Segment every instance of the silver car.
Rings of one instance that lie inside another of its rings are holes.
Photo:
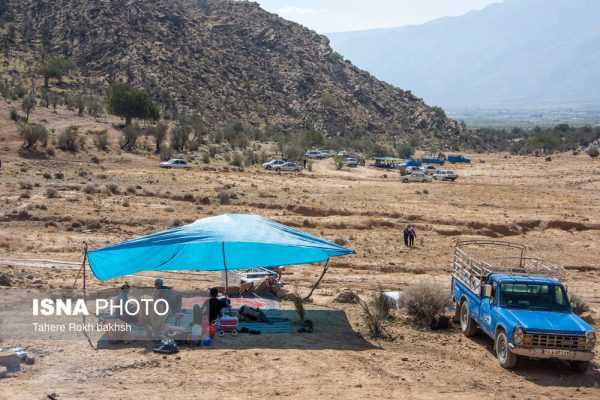
[[[411,174],[407,175],[401,177],[401,181],[404,183],[415,182],[420,182],[424,183],[431,182],[432,178],[422,172],[412,172]]]
[[[273,168],[275,171],[289,171],[300,172],[303,168],[302,166],[296,163],[292,162],[285,162],[284,164],[277,166]]]
[[[455,181],[458,177],[458,176],[454,171],[448,170],[439,170],[438,172],[433,175],[433,179],[436,180],[440,180],[445,181],[449,180],[450,181]]]
[[[270,160],[272,161],[262,164],[262,167],[268,170],[270,170],[280,166],[286,163],[286,161],[280,160]]]
[[[161,163],[158,165],[162,168],[166,168],[171,169],[171,168],[186,169],[190,169],[191,165],[186,162],[185,160],[181,159],[170,159],[170,160]]]

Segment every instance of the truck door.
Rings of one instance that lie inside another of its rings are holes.
[[[495,309],[497,302],[497,283],[492,281],[492,293],[490,298],[483,297],[480,304],[479,317],[479,322],[480,326],[489,336],[493,337],[496,323]]]

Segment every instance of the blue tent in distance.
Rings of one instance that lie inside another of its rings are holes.
[[[327,261],[331,257],[353,254],[354,251],[317,237],[256,215],[227,214],[198,220],[191,224],[183,226],[90,251],[87,254],[89,264],[97,279],[105,280],[146,271],[185,270],[207,271],[240,270],[258,267],[273,267],[298,264],[307,264]]]

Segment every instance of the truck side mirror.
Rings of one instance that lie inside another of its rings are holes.
[[[484,297],[489,298],[493,297],[492,296],[492,285],[488,284],[484,285]]]

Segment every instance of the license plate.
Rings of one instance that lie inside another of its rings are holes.
[[[570,352],[567,350],[548,349],[544,349],[543,352],[544,354],[554,356],[568,356]]]

